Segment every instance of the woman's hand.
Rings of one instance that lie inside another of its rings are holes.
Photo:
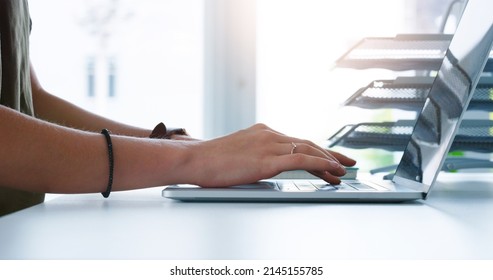
[[[188,162],[192,167],[188,177],[192,179],[192,183],[205,187],[213,187],[228,186],[255,182],[262,179],[270,178],[284,171],[293,170],[306,170],[332,184],[340,183],[340,177],[346,173],[344,166],[352,166],[357,162],[341,154],[324,149],[309,141],[287,136],[275,131],[263,124],[257,124],[247,129],[242,130],[224,137],[206,141],[193,141],[187,142],[191,150],[192,159]]]

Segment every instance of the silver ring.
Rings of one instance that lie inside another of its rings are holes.
[[[295,150],[297,147],[297,145],[293,142],[291,142],[292,148],[290,154],[294,154]]]

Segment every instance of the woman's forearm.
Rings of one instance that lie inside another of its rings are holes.
[[[0,167],[0,185],[14,188],[41,192],[66,193],[103,192],[107,187],[109,172],[109,163],[107,145],[104,136],[98,133],[87,132],[56,125],[27,116],[5,107],[0,106]],[[114,176],[113,191],[163,185],[179,182],[180,170],[184,168],[183,162],[188,158],[186,145],[181,141],[159,140],[112,135],[114,158]]]

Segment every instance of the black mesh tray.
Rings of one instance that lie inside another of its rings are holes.
[[[336,67],[359,69],[382,68],[396,71],[415,70],[437,70],[440,66],[453,35],[449,34],[400,34],[394,37],[368,37],[361,40],[351,48],[336,61]],[[490,58],[485,67],[484,71],[490,72],[493,71],[493,60]]]
[[[430,90],[433,82],[433,77],[400,77],[394,80],[377,80],[372,82],[367,86],[360,89],[343,103],[344,106],[353,106],[368,109],[374,109],[391,108],[414,111],[417,111],[421,109]],[[480,110],[493,112],[493,78],[489,77],[484,77],[480,79],[468,108],[470,110]]]
[[[403,151],[409,139],[415,124],[415,120],[400,120],[396,122],[386,122],[364,123],[353,125],[346,125],[329,138],[329,147],[340,146],[356,149],[376,148],[391,151]],[[471,151],[487,153],[493,152],[493,120],[463,120],[451,148],[451,151]]]

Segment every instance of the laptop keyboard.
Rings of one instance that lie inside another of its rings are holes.
[[[370,186],[359,181],[354,180],[341,182],[341,184],[337,185],[332,185],[328,183],[323,182],[307,181],[281,181],[276,182],[279,190],[288,192],[307,191],[362,191],[378,191],[374,187]]]

